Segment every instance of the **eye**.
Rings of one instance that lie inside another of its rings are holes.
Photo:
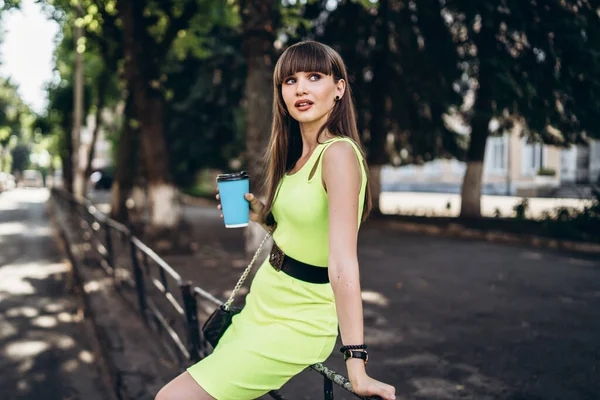
[[[294,84],[296,80],[295,79],[290,77],[291,78],[288,78],[284,79],[284,83],[289,85],[290,84]]]
[[[310,80],[315,81],[319,80],[321,79],[321,75],[316,73],[315,74],[311,74],[309,77]]]

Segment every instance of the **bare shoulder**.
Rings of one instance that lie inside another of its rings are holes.
[[[344,140],[339,140],[329,145],[325,152],[323,160],[324,163],[336,166],[336,168],[343,167],[351,167],[354,165],[358,166],[358,162],[357,155],[352,145],[348,142]]]
[[[333,143],[327,148],[323,157],[323,167],[322,178],[325,189],[329,192],[328,188],[336,186],[343,187],[353,187],[359,185],[361,181],[359,161],[353,145],[346,141],[341,140]]]

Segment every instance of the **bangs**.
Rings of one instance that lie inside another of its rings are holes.
[[[332,75],[333,65],[332,57],[324,46],[315,42],[302,42],[288,48],[282,55],[278,61],[274,75],[277,85],[281,85],[284,79],[298,72],[318,72],[327,75]]]

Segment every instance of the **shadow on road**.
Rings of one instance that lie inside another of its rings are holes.
[[[47,193],[37,190],[18,190],[3,194],[0,200],[0,391],[2,399],[52,400],[65,399],[88,399],[99,400],[112,398],[105,388],[96,364],[97,360],[89,341],[78,300],[71,289],[69,267],[56,245],[43,208]]]

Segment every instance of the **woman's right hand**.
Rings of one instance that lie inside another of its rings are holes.
[[[262,216],[262,212],[265,207],[263,203],[259,200],[251,193],[246,193],[245,198],[250,204],[250,211],[249,218],[251,221],[263,224]]]
[[[261,214],[264,207],[264,204],[259,200],[251,193],[246,193],[245,198],[250,204],[250,210],[249,217],[250,221],[259,223],[264,224],[261,218]],[[220,196],[217,189],[216,200],[220,201]],[[221,204],[219,203],[217,207],[218,210],[222,210]],[[223,214],[220,214],[221,219],[223,216]]]
[[[364,397],[378,396],[384,400],[392,400],[396,399],[395,393],[396,389],[392,386],[374,379],[365,374],[359,381],[351,382],[353,389],[354,393]]]

